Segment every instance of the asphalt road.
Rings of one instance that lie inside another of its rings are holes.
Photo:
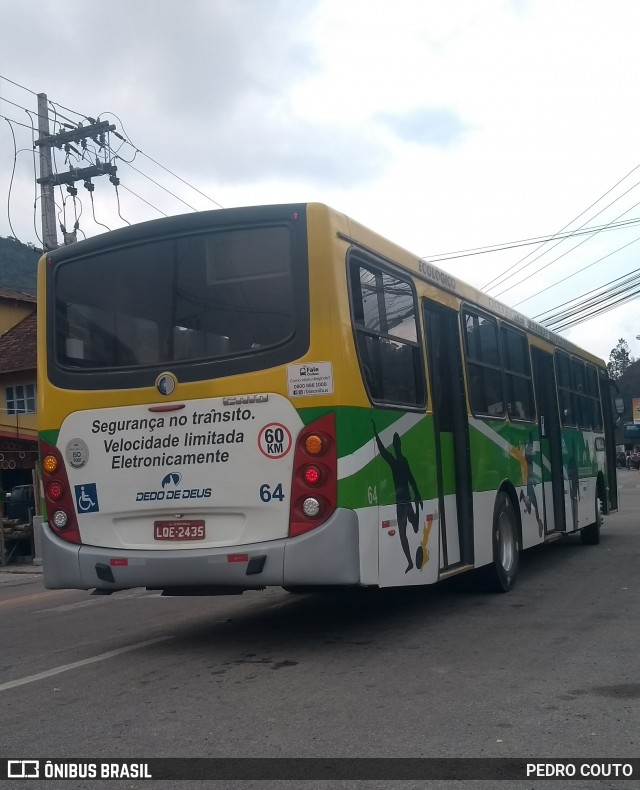
[[[39,574],[0,574],[0,757],[403,757],[640,758],[640,472],[621,470],[622,511],[605,519],[600,546],[583,546],[576,536],[524,553],[516,589],[505,595],[481,594],[467,575],[434,587],[371,592],[293,595],[277,589],[223,598],[163,598],[140,589],[102,597],[71,591],[45,591]],[[287,787],[453,787],[453,782],[368,783],[328,781],[290,783]],[[64,781],[57,787],[139,787],[141,783]],[[640,782],[571,782],[571,787],[640,787]],[[506,782],[500,787],[567,787],[568,782]],[[490,783],[464,782],[460,788],[491,787]],[[276,787],[284,784],[253,782],[242,786]],[[173,782],[147,782],[144,786],[173,787]],[[40,787],[33,779],[15,787]],[[198,787],[235,785],[201,782]]]

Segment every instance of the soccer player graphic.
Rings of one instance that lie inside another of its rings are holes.
[[[414,566],[407,536],[407,523],[411,523],[417,535],[419,528],[419,513],[422,503],[417,484],[406,457],[402,453],[400,434],[396,432],[393,437],[393,447],[395,456],[382,444],[376,429],[375,423],[372,421],[375,440],[381,456],[390,467],[395,488],[398,529],[401,545],[408,563],[405,573],[409,572]],[[413,489],[413,503],[410,494]]]
[[[535,489],[536,479],[533,466],[534,458],[534,453],[533,436],[529,433],[529,438],[524,448],[524,453],[518,448],[513,448],[512,453],[517,459],[520,462],[523,482],[526,488],[526,496],[524,488],[520,490],[519,502],[524,502],[524,507],[527,513],[530,514],[533,506],[538,526],[539,532],[539,536],[542,537],[544,529],[543,523],[540,517]]]

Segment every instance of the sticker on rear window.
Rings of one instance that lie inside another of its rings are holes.
[[[294,365],[289,365],[287,369],[288,385],[288,393],[290,397],[303,397],[321,395],[328,395],[333,393],[332,362],[319,362]]]

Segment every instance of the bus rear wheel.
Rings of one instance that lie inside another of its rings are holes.
[[[600,499],[596,495],[595,504],[595,522],[580,530],[581,542],[586,545],[598,545],[600,542],[600,535],[602,523],[602,515]]]
[[[509,592],[515,584],[519,566],[520,545],[517,518],[512,501],[506,492],[502,491],[497,496],[494,510],[492,534],[493,556],[493,562],[483,570],[484,574],[484,584],[487,589],[496,592]]]

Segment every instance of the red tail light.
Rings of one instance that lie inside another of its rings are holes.
[[[40,439],[39,443],[45,499],[47,507],[48,525],[57,536],[66,541],[77,544],[81,542],[75,511],[75,507],[63,459],[58,450],[46,441]]]
[[[57,480],[55,480],[47,484],[46,494],[48,499],[52,501],[57,502],[61,499],[64,494],[65,489],[61,482]]]
[[[294,457],[289,536],[293,537],[309,531],[325,523],[335,510],[337,503],[337,451],[335,437],[335,414],[328,414],[305,427],[298,436]]]
[[[305,467],[303,472],[306,483],[311,486],[317,486],[321,481],[322,474],[320,468],[316,465],[310,465]]]

